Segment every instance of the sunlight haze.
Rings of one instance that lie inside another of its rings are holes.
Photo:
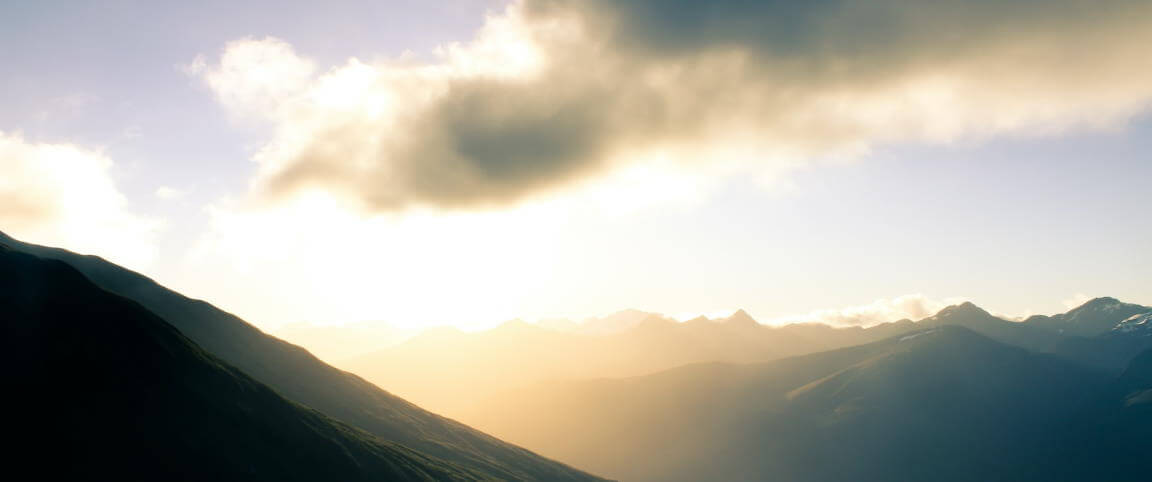
[[[899,32],[872,31],[869,22],[810,17],[829,37],[788,28],[761,36],[738,25],[730,32],[698,30],[691,41],[673,39],[645,18],[648,1],[613,14],[610,2],[453,2],[444,4],[352,2],[329,8],[244,6],[206,28],[180,21],[211,18],[220,6],[163,10],[145,3],[6,6],[6,17],[27,26],[0,32],[0,41],[37,46],[0,53],[9,70],[0,119],[0,148],[22,184],[0,188],[9,203],[0,216],[13,235],[109,257],[271,329],[296,324],[382,323],[407,330],[446,325],[481,330],[511,319],[585,318],[635,308],[687,317],[745,309],[767,323],[923,294],[935,300],[970,299],[1010,317],[1057,312],[1077,292],[1145,300],[1149,291],[1149,195],[1152,69],[1145,51],[1150,30],[1130,21],[1147,4],[1121,1],[1073,27],[1058,8],[1036,17],[998,15],[989,1],[947,22],[948,6],[895,11]],[[992,18],[1005,25],[961,47],[952,34]],[[98,27],[116,30],[88,55],[79,36]],[[36,174],[36,163],[75,164],[76,170]],[[52,210],[22,210],[20,202],[52,203]],[[1060,48],[1036,50],[1037,41]],[[58,62],[41,59],[50,48]]]

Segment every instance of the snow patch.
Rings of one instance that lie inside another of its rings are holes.
[[[1118,323],[1112,330],[1114,332],[1129,333],[1139,331],[1147,331],[1152,330],[1152,312],[1148,312],[1148,313],[1136,314]]]
[[[904,342],[925,335],[933,333],[936,330],[928,330],[926,331],[909,335],[903,337],[898,340],[898,343]]]

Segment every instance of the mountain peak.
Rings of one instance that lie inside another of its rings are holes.
[[[722,321],[726,324],[734,325],[755,326],[759,324],[756,320],[743,309],[740,309]]]
[[[541,328],[525,321],[519,318],[516,318],[505,322],[492,329],[493,332],[510,333],[519,333],[537,331]]]
[[[697,324],[710,323],[712,320],[703,315],[700,315],[683,322],[685,324]]]
[[[1106,296],[1094,298],[1073,309],[1072,311],[1091,309],[1097,310],[1102,309],[1115,309],[1113,308],[1124,304],[1124,303],[1113,297]]]
[[[991,316],[988,312],[969,301],[946,307],[936,314],[934,318],[968,317],[973,316],[980,316],[982,317]]]
[[[1097,297],[1065,313],[1065,317],[1075,317],[1076,313],[1087,312],[1094,312],[1111,313],[1129,311],[1152,311],[1152,308],[1132,303],[1127,303],[1113,297]]]
[[[1123,302],[1113,297],[1097,297],[1065,313],[1052,316],[1049,324],[1067,333],[1085,336],[1094,336],[1111,331],[1122,322],[1135,315],[1152,312],[1152,307],[1145,306]]]
[[[593,334],[610,334],[622,332],[636,327],[645,319],[654,313],[652,313],[630,308],[615,312],[606,316],[598,318],[595,317],[586,319],[581,323],[580,330],[586,333]]]
[[[1061,315],[1057,315],[1069,320],[1074,320],[1089,314],[1103,314],[1119,312],[1135,312],[1152,311],[1152,308],[1130,303],[1126,303],[1113,297],[1106,296],[1094,298],[1073,309]]]

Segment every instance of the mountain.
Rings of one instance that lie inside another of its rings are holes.
[[[1113,382],[1076,416],[1074,428],[1066,433],[1061,469],[1068,480],[1144,481],[1152,471],[1152,458],[1148,457],[1148,438],[1152,431],[1152,349],[1148,349],[1134,358],[1120,377]]]
[[[100,289],[68,265],[0,247],[0,308],[5,342],[3,356],[9,371],[7,393],[17,406],[5,427],[6,438],[17,442],[9,452],[5,468],[11,473],[37,474],[43,478],[80,478],[88,480],[478,480],[488,476],[374,437],[286,399],[229,364],[208,353],[163,320],[136,303]]]
[[[22,243],[0,233],[0,242],[13,250],[67,263],[102,289],[134,301],[166,321],[203,349],[269,387],[287,399],[305,405],[341,422],[369,433],[384,441],[395,443],[493,478],[520,480],[598,480],[593,476],[502,441],[453,420],[434,414],[389,393],[356,376],[328,365],[301,348],[268,335],[242,320],[203,301],[190,299],[166,288],[143,276],[93,256],[83,256],[63,250]]]
[[[458,418],[470,412],[470,405],[492,396],[527,385],[552,380],[639,376],[693,363],[720,361],[738,363],[753,363],[873,341],[915,328],[911,322],[872,328],[832,328],[824,325],[776,327],[761,325],[742,310],[726,318],[712,320],[704,318],[679,322],[661,315],[630,310],[598,320],[593,331],[562,331],[550,328],[555,322],[543,326],[515,320],[486,331],[470,333],[441,330],[425,332],[406,342],[371,354],[339,361],[339,367],[352,371],[421,405]]]
[[[1096,393],[1109,382],[1105,375],[1050,355],[1038,354],[998,342],[960,326],[941,325],[869,344],[758,364],[696,364],[642,377],[543,383],[493,400],[470,417],[479,427],[563,460],[623,480],[1041,480],[1051,475],[1049,458],[1059,453],[1060,428],[1092,392]]]
[[[1091,337],[1108,333],[1122,321],[1136,315],[1152,313],[1152,307],[1122,302],[1112,297],[1099,297],[1091,300],[1065,313],[1051,316],[1036,315],[1025,320],[1026,324],[1069,335]]]
[[[996,317],[969,302],[944,308],[937,315],[918,321],[923,326],[953,325],[965,327],[1001,342],[1022,347],[1037,352],[1048,353],[1113,374],[1120,374],[1134,356],[1144,350],[1152,347],[1152,338],[1140,336],[1139,315],[1129,315],[1134,312],[1149,313],[1147,307],[1120,302],[1112,298],[1098,298],[1068,312],[1050,317],[1033,316],[1023,322],[1015,322]],[[1059,323],[1063,326],[1095,326],[1090,329],[1063,329],[1047,323]]]
[[[743,309],[739,309],[734,313],[720,322],[722,323],[730,325],[755,326],[759,323]]]
[[[609,334],[623,332],[635,327],[654,314],[634,309],[626,309],[601,318],[590,318],[577,325],[576,330],[581,333],[590,334]]]
[[[1031,324],[1004,320],[968,302],[947,307],[934,315],[918,321],[905,320],[868,327],[836,327],[812,323],[771,326],[761,325],[742,309],[722,319],[699,318],[682,322],[661,315],[631,309],[576,325],[554,321],[541,325],[516,320],[486,331],[470,333],[439,330],[424,333],[404,343],[361,356],[338,361],[341,366],[426,407],[470,423],[471,405],[530,384],[556,380],[633,377],[649,374],[689,364],[711,362],[754,363],[868,343],[927,327],[961,326],[1001,342],[1059,356],[1119,375],[1133,355],[1152,345],[1152,338],[1104,335],[1093,337],[1070,335]]]
[[[1081,362],[1118,375],[1126,369],[1137,354],[1152,348],[1152,334],[1147,320],[1152,319],[1152,308],[1140,305],[1121,302],[1113,298],[1105,297],[1094,299],[1066,313],[1047,317],[1030,317],[1025,323],[1051,332],[1064,334],[1059,344],[1048,350],[1063,357]]]
[[[947,325],[964,327],[999,341],[1037,351],[1049,351],[1060,343],[1063,338],[1061,334],[1038,328],[1028,324],[1006,320],[992,315],[971,302],[964,303],[947,307],[931,317],[920,320],[919,324],[923,326],[932,326]]]

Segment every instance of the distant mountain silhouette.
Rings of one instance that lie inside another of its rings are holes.
[[[1152,349],[1152,338],[1146,320],[1152,316],[1152,307],[1121,302],[1109,296],[1091,300],[1065,313],[1049,317],[1031,317],[1024,323],[1038,328],[1065,335],[1058,344],[1048,351],[1117,374],[1127,369],[1134,356],[1147,349]]]
[[[471,418],[482,428],[555,457],[622,480],[844,480],[867,481],[908,480],[1051,480],[1063,477],[1052,460],[1062,454],[1070,419],[1092,396],[1109,386],[1108,375],[1051,355],[1039,354],[995,341],[961,326],[941,325],[865,345],[759,364],[697,364],[643,377],[549,383],[527,388],[494,400]]]
[[[587,331],[582,324],[563,324],[554,320],[543,326],[515,320],[488,331],[469,333],[441,330],[426,332],[406,342],[374,353],[337,362],[342,366],[427,407],[469,422],[472,404],[530,384],[558,380],[631,377],[649,374],[688,364],[712,362],[755,363],[867,343],[930,326],[961,326],[998,341],[1043,353],[1050,353],[1118,375],[1136,353],[1152,346],[1152,339],[1118,334],[1110,330],[1098,336],[1071,335],[1040,326],[1000,318],[969,302],[944,308],[936,314],[918,321],[905,320],[868,327],[835,327],[812,323],[772,326],[761,325],[743,310],[721,319],[698,318],[682,322],[655,313],[627,310],[602,318],[587,320],[596,327]],[[1099,324],[1119,325],[1132,309],[1122,309],[1095,316]],[[1070,312],[1073,316],[1094,311],[1083,306]]]
[[[10,412],[4,435],[16,448],[9,450],[5,470],[17,478],[105,480],[479,480],[487,476],[379,439],[284,398],[227,363],[206,352],[173,327],[138,304],[98,288],[70,266],[0,247],[0,316],[4,321],[4,358],[10,374],[6,384],[9,397],[18,399],[19,410]]]
[[[1091,300],[1065,313],[1052,316],[1039,315],[1028,318],[1024,323],[1065,334],[1089,337],[1101,335],[1109,332],[1121,321],[1134,315],[1152,313],[1152,307],[1122,302],[1112,297],[1099,297]]]
[[[1022,347],[1036,352],[1049,353],[1114,374],[1119,374],[1136,354],[1152,346],[1152,338],[1138,337],[1117,328],[1134,313],[1150,313],[1152,308],[1120,302],[1112,298],[1098,298],[1068,312],[1050,317],[1032,317],[1022,322],[1009,321],[995,316],[969,302],[945,308],[935,315],[917,322],[922,326],[962,326],[1001,342]],[[1061,329],[1050,323],[1058,323],[1062,326],[1070,326],[1082,323],[1093,327],[1089,329]]]
[[[970,302],[964,303],[947,307],[931,317],[920,320],[919,324],[925,326],[936,326],[940,325],[961,326],[999,341],[1037,351],[1049,351],[1061,342],[1063,338],[1060,334],[1037,328],[1028,324],[1010,321],[992,315],[983,309]]]
[[[306,405],[334,419],[370,433],[382,440],[399,444],[491,478],[530,480],[598,480],[593,476],[499,440],[455,421],[430,413],[351,374],[327,365],[301,348],[265,334],[248,323],[205,302],[188,298],[165,288],[145,277],[96,257],[80,255],[64,250],[26,244],[0,233],[0,242],[12,250],[31,254],[42,258],[60,260],[76,269],[100,288],[136,302],[166,321],[205,350],[268,386],[289,400]]]
[[[445,410],[484,430],[567,463],[626,480],[1145,480],[1152,471],[1146,440],[1152,429],[1152,308],[1099,297],[1066,313],[1018,322],[999,318],[971,303],[950,306],[925,319],[843,328],[811,323],[775,327],[762,325],[742,310],[726,318],[677,321],[659,314],[630,310],[579,323],[556,320],[537,325],[516,320],[478,334],[447,328],[427,331],[398,346],[345,362],[345,366],[422,403]],[[426,411],[202,301],[190,299],[100,258],[22,243],[0,234],[0,308],[13,408],[8,433],[22,444],[10,457],[45,478],[243,480],[600,480],[593,476]]]
[[[571,328],[575,331],[587,334],[609,334],[622,332],[634,328],[646,319],[654,314],[634,309],[626,309],[601,318],[591,318]]]
[[[795,325],[781,328],[760,325],[742,309],[727,318],[711,320],[705,318],[680,322],[658,314],[629,310],[594,320],[591,327],[573,329],[565,323],[563,330],[548,328],[558,324],[554,321],[543,326],[514,320],[487,331],[466,333],[455,330],[433,330],[378,352],[336,362],[341,366],[428,408],[457,417],[477,401],[526,385],[551,380],[632,376],[643,375],[691,363],[718,361],[741,363],[759,362],[873,341],[916,327],[910,322],[866,329]]]

